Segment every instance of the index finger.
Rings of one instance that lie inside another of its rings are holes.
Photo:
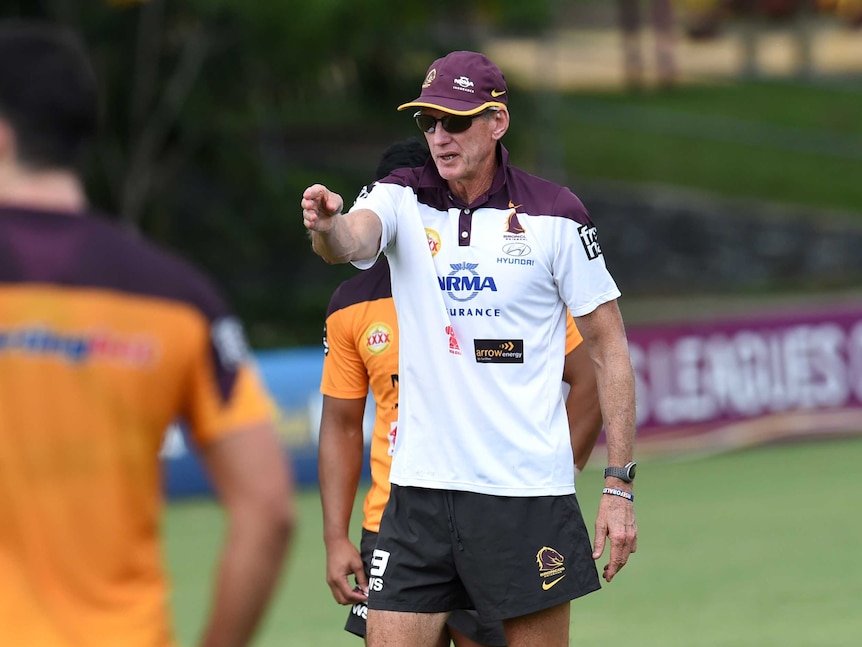
[[[607,537],[607,528],[606,524],[602,523],[597,519],[595,531],[594,547],[592,555],[593,559],[596,560],[600,559],[604,551]]]
[[[325,195],[326,189],[323,185],[319,184],[315,184],[306,188],[303,194],[303,199],[313,201],[322,200]]]
[[[351,587],[349,580],[349,576],[345,575],[330,583],[330,586],[332,590],[333,596],[338,603],[344,605],[367,600],[367,596],[363,593],[364,589],[360,589],[360,587]]]

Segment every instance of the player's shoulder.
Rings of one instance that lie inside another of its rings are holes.
[[[518,213],[523,212],[530,215],[557,217],[573,221],[579,224],[588,224],[592,222],[585,206],[578,196],[569,188],[551,180],[537,176],[517,167],[509,166],[507,182],[513,203],[519,205]]]
[[[326,317],[328,318],[334,313],[358,304],[392,297],[388,260],[382,255],[373,266],[342,282],[333,293],[328,306]]]
[[[180,303],[197,309],[211,319],[226,315],[228,308],[220,290],[210,276],[195,264],[178,253],[142,235],[124,228],[97,215],[86,216],[85,222],[91,229],[90,241],[91,253],[97,255],[103,267],[115,269],[107,274],[105,287],[141,297],[152,297]]]
[[[428,178],[433,177],[424,167],[400,168],[395,169],[385,176],[364,187],[356,200],[381,193],[385,195],[396,195],[405,191],[415,194],[429,182]]]
[[[95,289],[135,298],[155,298],[187,304],[214,318],[225,314],[225,303],[214,283],[201,271],[190,262],[134,231],[115,222],[105,214],[92,209],[84,213],[74,214],[17,207],[0,208],[0,281],[22,284],[56,284],[71,289]]]
[[[422,176],[424,167],[407,168],[402,167],[395,169],[382,179],[378,180],[377,184],[383,185],[407,187],[416,187],[419,183]]]
[[[397,200],[402,192],[416,193],[419,182],[418,172],[422,169],[413,169],[399,168],[386,176],[362,187],[352,204],[351,209],[381,200]]]

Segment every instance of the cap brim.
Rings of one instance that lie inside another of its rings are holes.
[[[428,108],[439,110],[450,114],[470,116],[492,107],[506,108],[506,104],[501,102],[487,102],[478,106],[473,103],[454,101],[448,98],[447,99],[430,97],[421,98],[398,106],[397,110],[402,111],[411,107]]]

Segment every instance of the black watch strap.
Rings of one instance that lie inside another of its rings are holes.
[[[634,480],[636,471],[636,462],[630,462],[623,467],[606,467],[604,471],[604,477],[614,477],[629,483]]]

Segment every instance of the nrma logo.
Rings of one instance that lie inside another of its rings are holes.
[[[450,298],[459,302],[465,302],[474,299],[480,291],[488,289],[496,293],[497,289],[493,277],[483,277],[476,271],[477,263],[463,263],[450,264],[452,271],[445,277],[438,276],[438,280],[441,290],[446,291]]]

